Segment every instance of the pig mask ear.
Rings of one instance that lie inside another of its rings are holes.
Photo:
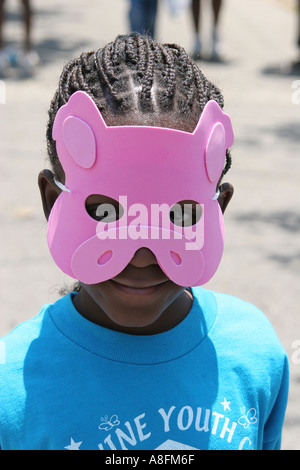
[[[93,100],[84,92],[78,91],[71,96],[67,104],[61,107],[58,112],[55,119],[53,129],[53,138],[56,142],[58,156],[64,169],[70,168],[74,162],[80,167],[84,169],[92,168],[96,161],[97,153],[97,147],[95,135],[93,129],[99,131],[99,129],[106,130],[106,125],[100,113]]]
[[[63,141],[68,152],[75,162],[81,167],[87,169],[91,168],[94,164],[96,160],[96,143],[94,134],[90,126],[82,120],[74,116],[70,116],[63,122],[62,131],[62,135]]]
[[[213,128],[210,134],[206,145],[205,154],[205,164],[208,177],[211,183],[216,183],[219,179],[222,173],[224,167],[226,150],[225,145],[225,131],[223,125],[220,123],[216,123]]]
[[[218,104],[212,100],[206,104],[194,133],[202,132],[202,137],[206,143],[205,146],[205,154],[204,156],[205,166],[208,178],[211,183],[217,183],[217,182],[221,176],[225,162],[226,150],[232,146],[234,138],[232,125],[230,117],[222,111]]]

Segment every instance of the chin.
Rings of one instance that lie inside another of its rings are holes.
[[[156,310],[148,313],[142,308],[136,312],[131,308],[127,315],[124,311],[120,315],[120,311],[116,312],[111,312],[107,311],[106,314],[115,325],[119,327],[126,328],[130,328],[141,329],[149,327],[153,325],[160,317],[161,313]]]

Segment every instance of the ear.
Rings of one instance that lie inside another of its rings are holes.
[[[75,164],[84,169],[88,169],[92,167],[96,160],[96,140],[94,132],[99,133],[105,132],[107,127],[101,114],[91,97],[86,93],[82,91],[77,91],[70,97],[68,102],[58,110],[53,127],[53,139],[56,141],[57,151],[61,163],[66,173],[66,169],[71,168]]]
[[[220,206],[223,214],[224,214],[225,211],[234,193],[234,189],[232,185],[229,183],[222,183],[219,189],[220,193],[218,200]]]
[[[225,143],[225,131],[223,125],[219,122],[214,125],[214,126],[208,139],[205,152],[205,164],[208,178],[212,184],[218,181],[222,173],[224,166],[226,154]]]
[[[204,132],[208,138],[213,128],[216,123],[221,123],[224,129],[225,139],[225,145],[226,149],[230,148],[233,144],[234,140],[234,134],[231,119],[229,115],[223,112],[218,103],[214,100],[209,100],[206,104],[201,115],[198,123],[194,131],[195,135],[199,130],[199,128],[203,128]]]
[[[199,133],[200,139],[204,139],[205,149],[205,164],[208,180],[213,184],[217,182],[220,178],[223,170],[226,154],[226,149],[232,146],[234,138],[232,124],[229,116],[223,112],[215,100],[210,100],[205,106],[193,135]]]
[[[64,121],[62,129],[62,135],[64,143],[69,153],[75,162],[81,167],[87,169],[91,168],[94,164],[96,160],[96,143],[93,131],[92,130],[87,123],[76,117],[70,116]]]
[[[45,169],[40,172],[38,176],[38,183],[41,196],[44,213],[47,220],[48,220],[51,210],[55,202],[61,191],[57,186],[54,181],[54,177],[53,173],[49,170]]]

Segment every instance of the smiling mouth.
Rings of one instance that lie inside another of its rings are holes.
[[[120,292],[122,292],[129,295],[137,295],[141,296],[146,295],[151,295],[155,293],[165,284],[166,284],[167,280],[162,282],[161,283],[150,286],[132,286],[126,285],[114,280],[110,280],[110,282],[113,286],[116,289]]]

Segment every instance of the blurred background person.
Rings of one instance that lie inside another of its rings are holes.
[[[37,53],[33,50],[32,39],[32,9],[30,0],[20,0],[23,7],[23,15],[24,33],[23,48],[22,53],[17,54],[16,52],[5,50],[4,37],[3,31],[5,20],[5,13],[4,8],[5,4],[5,0],[0,0],[0,75],[5,75],[7,68],[11,65],[20,65],[25,75],[31,75],[33,68],[37,65],[38,59]]]
[[[300,67],[300,0],[298,0],[298,42],[297,40],[298,48],[298,56],[297,63]]]
[[[155,34],[156,19],[157,15],[158,0],[130,0],[130,5],[129,16],[130,26],[131,32],[137,32],[143,34],[147,34],[154,38]]]
[[[192,0],[191,6],[192,12],[193,23],[194,31],[194,48],[192,54],[194,59],[201,59],[202,50],[201,29],[200,25],[201,21],[201,0]],[[218,29],[221,7],[222,7],[222,0],[209,0],[212,6],[213,16],[213,21],[211,37],[211,60],[220,60],[219,40]]]

